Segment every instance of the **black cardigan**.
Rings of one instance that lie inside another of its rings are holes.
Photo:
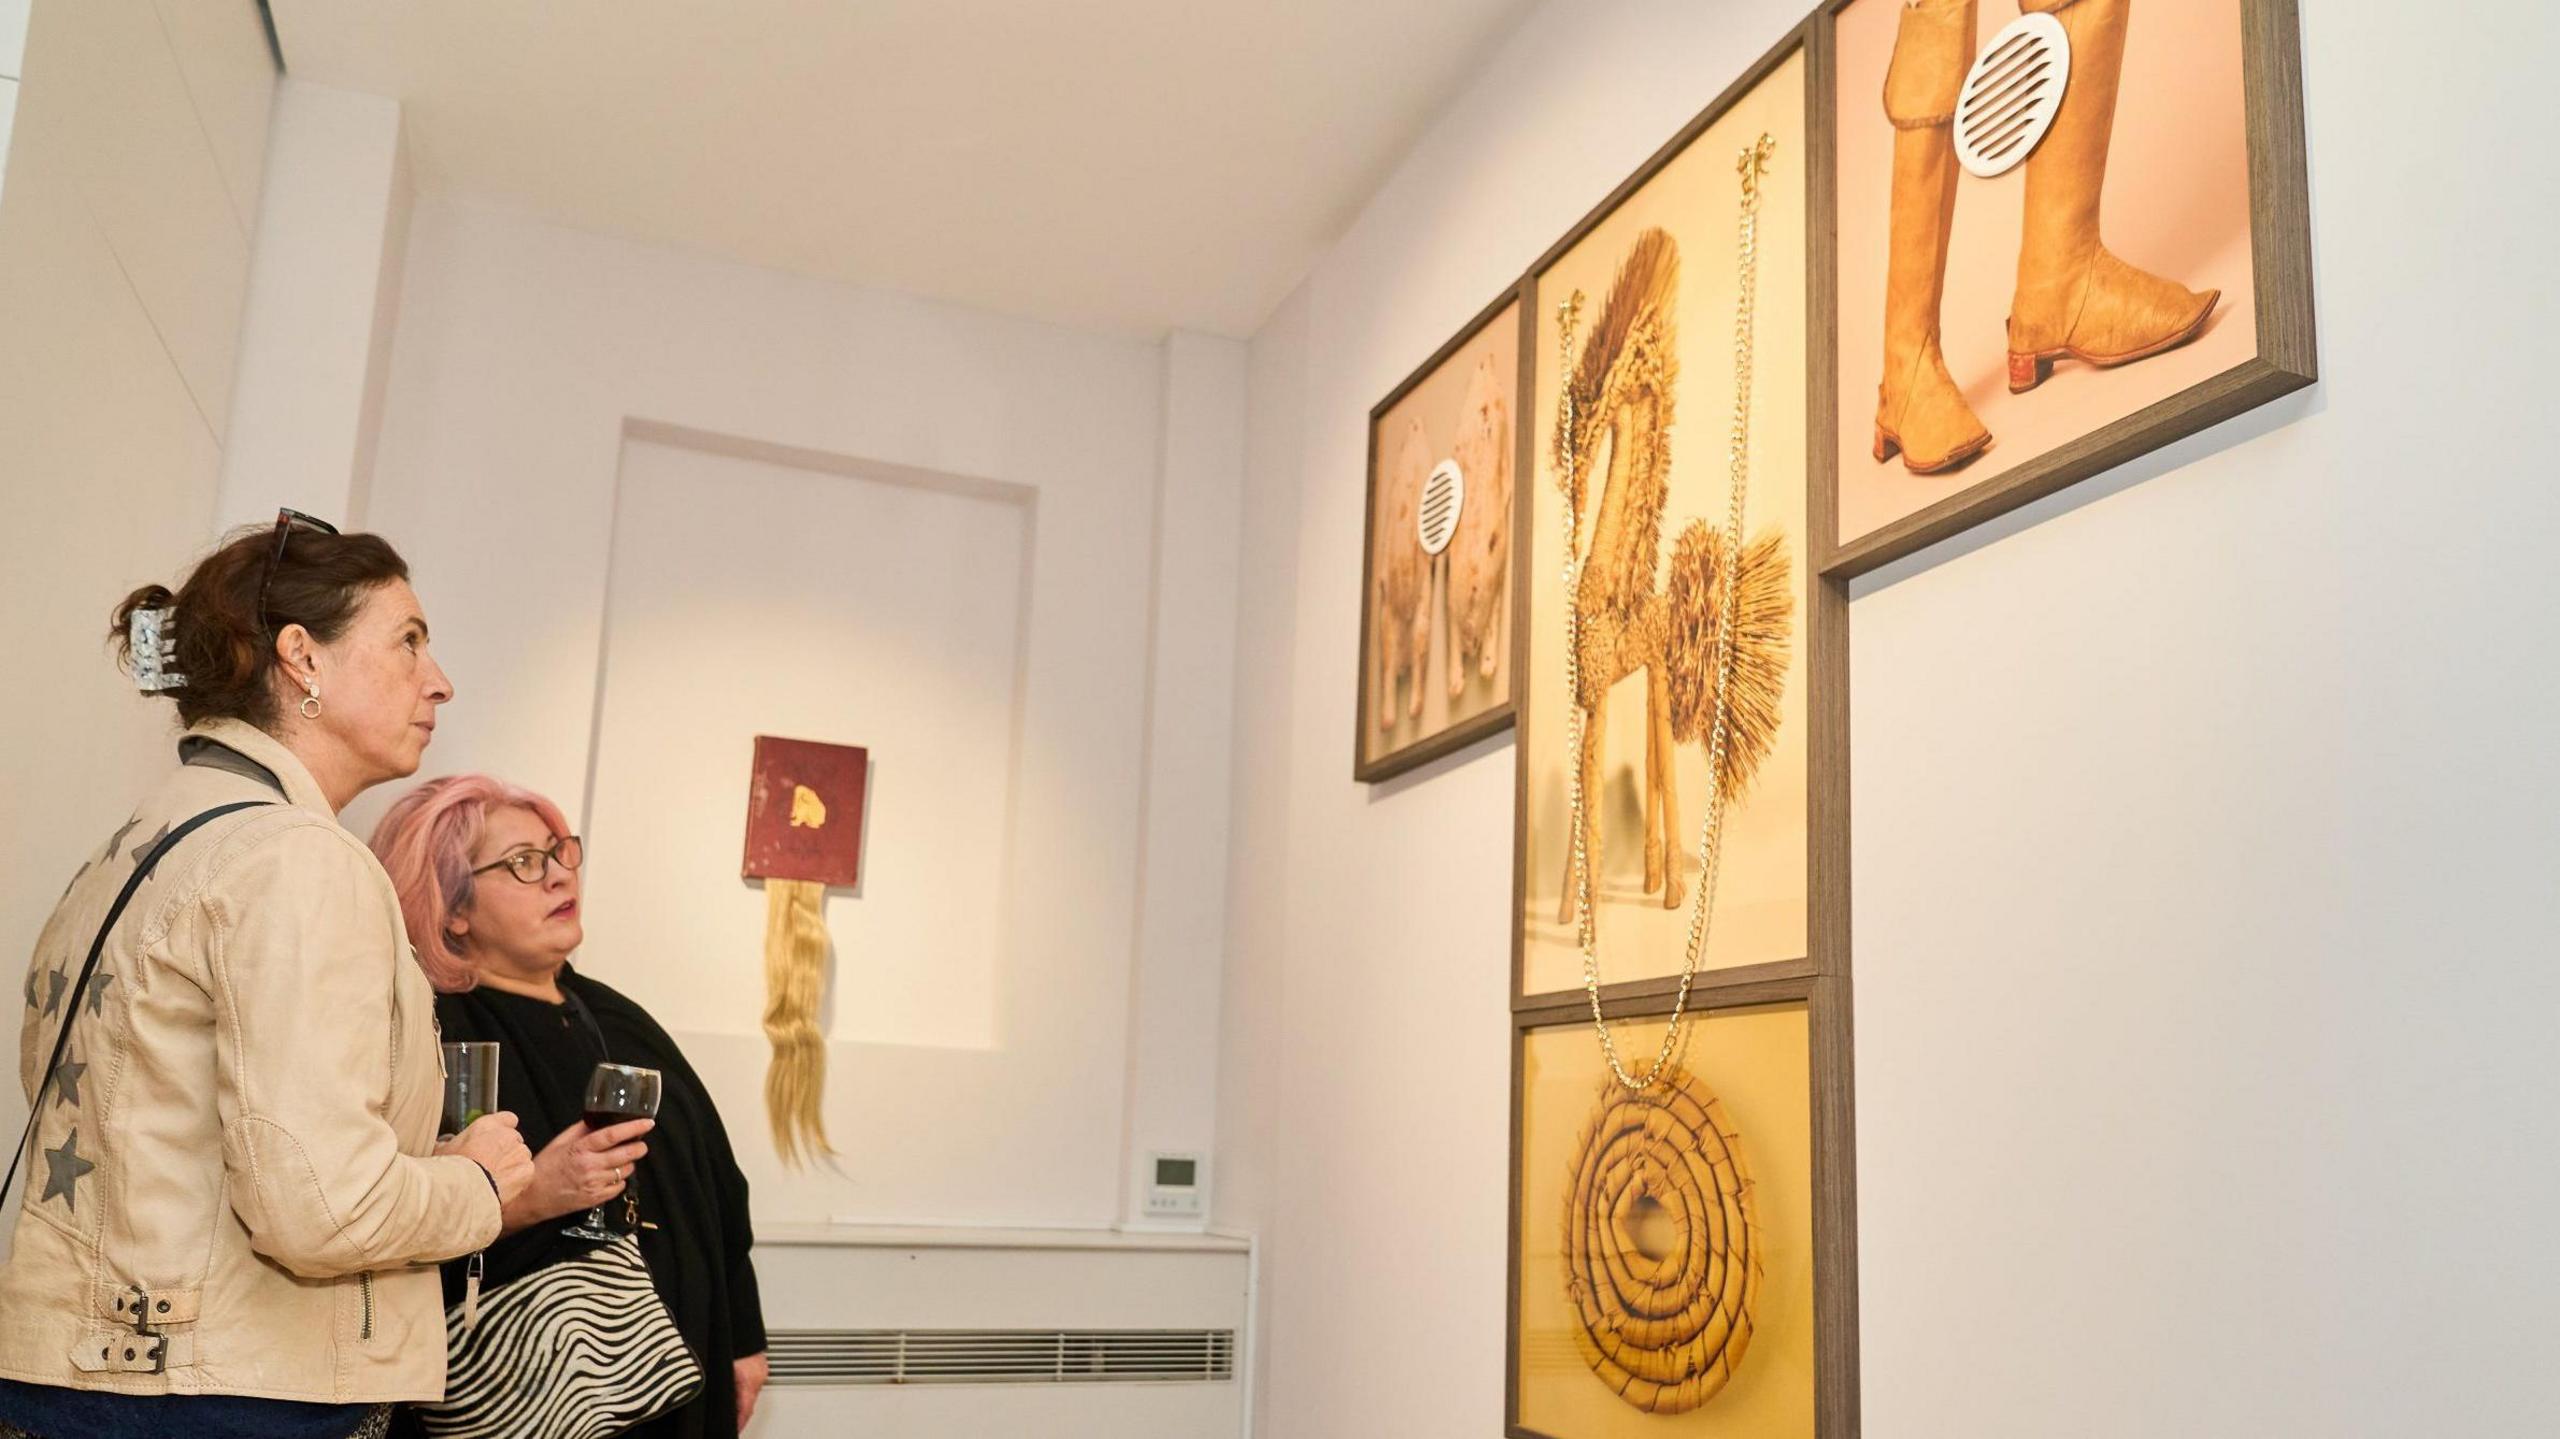
[[[658,1069],[664,1078],[660,1115],[631,1181],[641,1219],[659,1227],[640,1230],[642,1251],[680,1332],[704,1364],[706,1388],[696,1402],[629,1433],[657,1439],[729,1439],[737,1433],[733,1363],[767,1348],[753,1263],[747,1188],[719,1115],[702,1083],[666,1032],[632,1000],[564,965],[558,983],[591,1012],[608,1052],[602,1056],[575,1008],[486,988],[437,998],[443,1040],[500,1042],[499,1107],[517,1113],[525,1141],[537,1154],[560,1131],[580,1122],[585,1080],[600,1059]],[[571,1213],[502,1238],[488,1252],[484,1287],[492,1288],[593,1246],[561,1232],[583,1216]],[[443,1266],[448,1306],[460,1303],[465,1262]],[[605,1206],[607,1227],[624,1230],[626,1206],[620,1197]]]

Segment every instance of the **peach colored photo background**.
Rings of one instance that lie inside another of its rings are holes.
[[[2015,281],[2025,167],[1986,180],[1966,173],[1959,180],[1942,319],[1942,344],[1950,370],[1993,439],[1992,448],[1968,465],[1935,477],[1910,474],[1899,458],[1878,465],[1871,451],[1882,342],[1892,135],[1880,99],[1902,7],[1897,0],[1860,0],[1837,15],[1839,331],[1839,543],[1847,544],[2256,355],[2240,20],[2236,0],[2142,0],[2133,6],[2101,210],[2102,239],[2122,259],[2195,288],[2223,291],[2204,334],[2181,349],[2106,371],[2061,359],[2045,383],[2021,396],[2007,390],[2005,322]],[[2015,0],[1981,0],[1978,39],[1984,41],[2017,17]]]
[[[1494,707],[1510,695],[1509,634],[1506,624],[1492,677],[1485,677],[1470,663],[1463,692],[1453,700],[1446,689],[1450,635],[1447,586],[1434,565],[1427,600],[1432,624],[1423,673],[1423,712],[1418,718],[1407,715],[1410,689],[1400,685],[1394,726],[1382,729],[1378,721],[1376,630],[1369,607],[1375,595],[1364,596],[1364,623],[1360,661],[1370,688],[1362,716],[1360,760],[1366,763],[1421,742]],[[1379,447],[1372,466],[1388,464],[1387,442],[1411,416],[1419,418],[1434,461],[1450,456],[1459,434],[1468,390],[1479,362],[1489,353],[1512,412],[1514,445],[1520,420],[1516,378],[1520,318],[1516,303],[1506,307],[1382,415],[1372,430]],[[1368,542],[1374,555],[1381,500],[1374,472],[1371,477]],[[1516,513],[1512,518],[1515,545],[1518,541]],[[1478,502],[1472,489],[1467,503]]]

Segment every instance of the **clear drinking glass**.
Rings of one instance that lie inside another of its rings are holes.
[[[495,1042],[445,1042],[440,1045],[443,1067],[441,1136],[448,1138],[458,1134],[479,1118],[496,1109],[501,1046]]]
[[[609,1063],[597,1064],[587,1084],[584,1100],[584,1119],[591,1132],[635,1119],[656,1117],[661,1100],[661,1077],[659,1070]],[[597,1206],[578,1224],[564,1231],[568,1236],[607,1242],[622,1237],[602,1223],[603,1206]]]

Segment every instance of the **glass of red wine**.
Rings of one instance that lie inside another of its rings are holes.
[[[584,1120],[591,1132],[639,1118],[655,1118],[661,1103],[661,1077],[658,1070],[608,1063],[599,1063],[589,1078],[584,1097]],[[603,1207],[599,1204],[580,1223],[563,1231],[570,1237],[601,1241],[613,1241],[623,1236],[603,1224]]]

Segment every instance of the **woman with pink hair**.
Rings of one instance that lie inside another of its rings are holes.
[[[705,1386],[693,1401],[624,1432],[667,1439],[725,1438],[746,1426],[766,1378],[765,1337],[754,1269],[747,1186],[709,1093],[670,1037],[639,1005],[570,965],[583,939],[580,878],[583,844],[552,800],[483,774],[432,779],[406,795],[383,817],[370,842],[395,886],[417,960],[438,993],[436,1012],[444,1039],[501,1043],[499,1103],[519,1115],[524,1139],[535,1151],[533,1182],[503,1213],[504,1234],[487,1253],[484,1285],[495,1288],[590,1248],[557,1221],[603,1205],[612,1228],[636,1233],[659,1293],[688,1346],[703,1362]],[[659,1122],[636,1120],[591,1132],[582,1117],[585,1082],[599,1061],[658,1069],[664,1078]],[[461,1303],[465,1265],[444,1266],[448,1303]]]

